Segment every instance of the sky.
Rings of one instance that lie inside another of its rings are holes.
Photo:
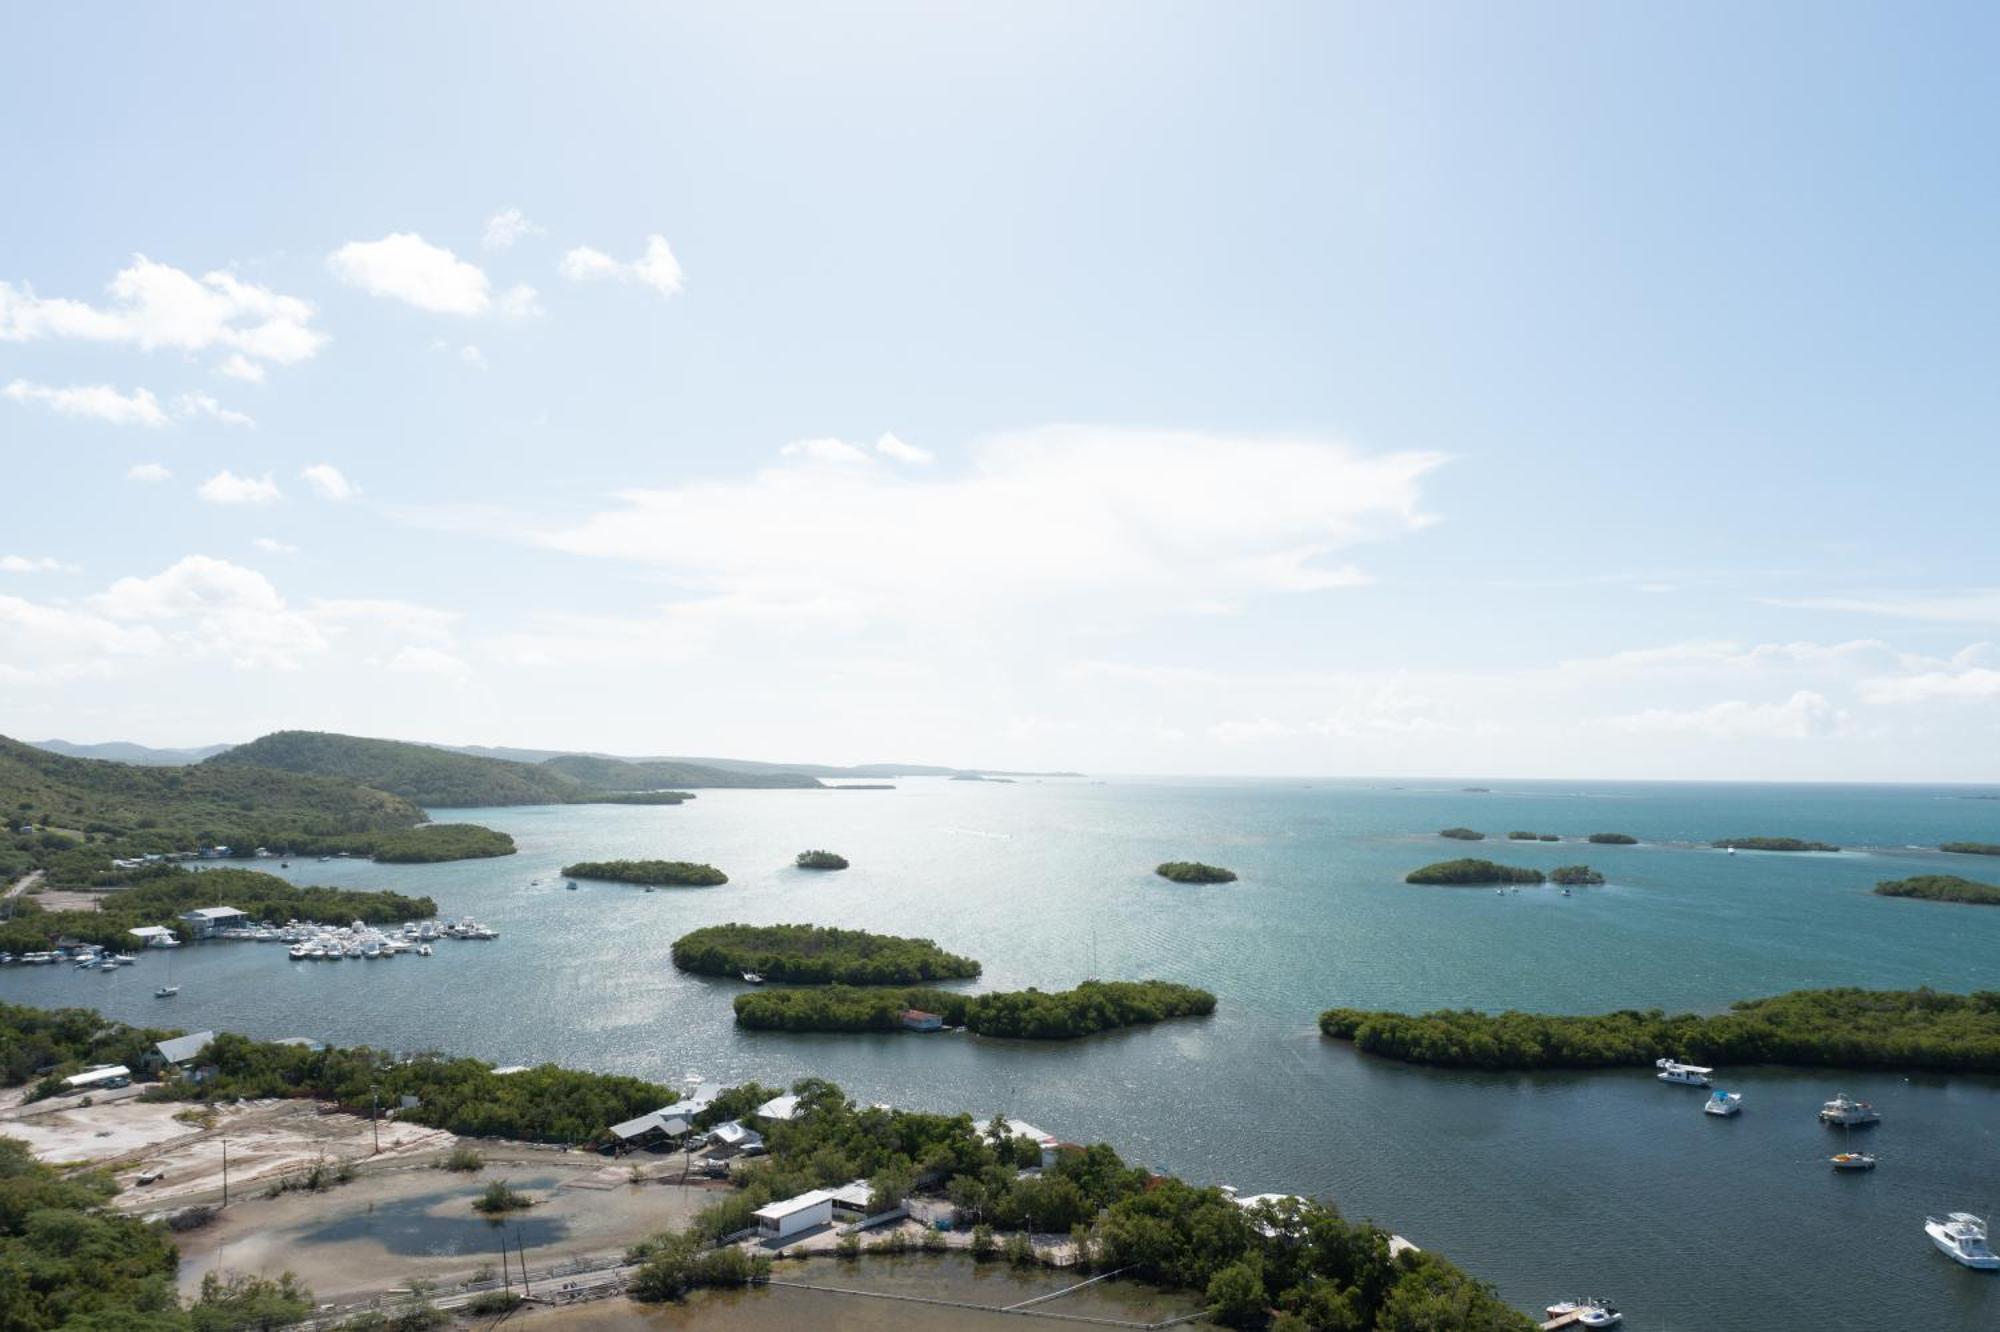
[[[916,761],[1115,773],[2000,781],[2000,570],[1990,504],[2000,478],[2000,177],[1991,168],[1999,10],[1977,5],[1064,3],[9,6],[0,134],[0,734],[194,746],[298,727],[443,742],[835,762]]]

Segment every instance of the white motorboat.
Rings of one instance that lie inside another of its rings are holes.
[[[1868,1102],[1857,1101],[1843,1091],[1833,1099],[1825,1102],[1817,1117],[1825,1124],[1847,1127],[1875,1124],[1880,1122],[1881,1116]]]
[[[1659,1080],[1675,1084],[1706,1087],[1711,1085],[1712,1068],[1684,1063],[1670,1058],[1656,1059],[1657,1076]]]
[[[740,974],[743,980],[750,984],[757,985],[764,983],[764,977],[759,973],[747,971]]]
[[[1875,1156],[1865,1153],[1843,1152],[1834,1155],[1829,1159],[1833,1169],[1837,1171],[1865,1171],[1874,1169],[1877,1163]]]
[[[180,991],[179,985],[163,985],[155,990],[155,998],[169,998],[177,996]]]
[[[433,948],[427,943],[422,943],[417,946],[416,952],[419,957],[429,957],[433,955]]]
[[[1926,1217],[1925,1230],[1940,1251],[1965,1266],[1979,1270],[2000,1270],[2000,1255],[1996,1255],[1989,1244],[1987,1226],[1983,1219],[1970,1213],[1953,1212],[1942,1218]]]
[[[1732,1117],[1741,1112],[1743,1098],[1741,1093],[1715,1090],[1704,1106],[1704,1113],[1720,1117]]]
[[[1545,1312],[1548,1319],[1552,1322],[1565,1319],[1573,1319],[1573,1325],[1599,1328],[1617,1326],[1622,1320],[1622,1315],[1614,1306],[1597,1299],[1559,1301],[1547,1306]]]

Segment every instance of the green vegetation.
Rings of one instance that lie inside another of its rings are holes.
[[[564,803],[584,789],[576,780],[546,767],[456,753],[426,745],[308,731],[278,731],[209,758],[199,766],[204,769],[254,768],[342,778],[394,794],[425,807],[464,807]]]
[[[560,873],[567,877],[622,882],[652,886],[717,886],[728,882],[726,874],[712,866],[681,861],[653,860],[617,860],[601,862],[581,862],[563,867]]]
[[[477,1318],[497,1317],[509,1314],[525,1302],[523,1296],[510,1290],[504,1289],[497,1291],[489,1290],[481,1292],[464,1305],[466,1312]]]
[[[472,1203],[474,1209],[489,1216],[502,1215],[515,1210],[523,1210],[534,1206],[534,1201],[526,1195],[514,1189],[504,1180],[496,1180],[489,1183],[486,1188]]]
[[[1599,1016],[1558,1016],[1519,1012],[1442,1011],[1416,1015],[1334,1008],[1320,1015],[1324,1035],[1352,1041],[1361,1051],[1413,1063],[1491,1069],[1583,1068],[1650,1065],[1663,1055],[1716,1064],[1773,1064],[1851,1068],[1881,1067],[1964,1072],[2000,1072],[2000,991],[1955,995],[1928,990],[1878,991],[1848,988],[1797,992],[1734,1004],[1729,1012],[1714,1016],[1626,1010]]]
[[[824,989],[762,990],[739,995],[734,1002],[737,1024],[750,1029],[835,1032],[900,1031],[902,1012],[912,1008],[940,1015],[948,1026],[963,1026],[978,1035],[1043,1040],[1070,1039],[1122,1027],[1152,1023],[1175,1017],[1209,1015],[1215,1007],[1215,996],[1203,990],[1162,980],[1129,982],[1086,981],[1069,991],[1043,992],[1033,989],[972,995],[928,988],[870,989],[836,986]]]
[[[1482,832],[1467,827],[1452,827],[1440,830],[1439,836],[1450,839],[1466,841],[1473,841],[1484,840],[1486,835]]]
[[[1238,878],[1235,872],[1225,868],[1191,861],[1165,862],[1156,867],[1155,873],[1174,882],[1186,884],[1216,884],[1232,882]]]
[[[823,850],[810,850],[799,853],[796,859],[796,864],[799,868],[817,870],[842,870],[849,867],[849,862],[838,854]]]
[[[2000,905],[2000,886],[1989,885],[1950,875],[1927,875],[1878,883],[1873,891],[1878,895],[1919,898],[1949,902]]]
[[[1529,831],[1510,831],[1507,835],[1508,840],[1523,841],[1556,842],[1561,839],[1558,834],[1550,833],[1540,833]]]
[[[1406,874],[1405,882],[1411,884],[1456,886],[1502,884],[1538,884],[1546,881],[1543,873],[1537,870],[1505,866],[1484,859],[1463,858],[1431,864]]]
[[[1749,837],[1714,841],[1711,845],[1717,848],[1733,848],[1746,850],[1792,852],[1827,852],[1840,851],[1840,847],[1832,844],[1789,837]]]
[[[351,1182],[357,1175],[356,1167],[350,1161],[340,1160],[330,1162],[322,1158],[305,1169],[283,1175],[268,1185],[264,1193],[265,1198],[276,1198],[290,1192],[318,1193],[328,1191],[340,1185]]]
[[[484,1159],[480,1152],[468,1144],[461,1143],[455,1146],[448,1155],[435,1164],[436,1168],[463,1173],[475,1173],[484,1168]]]
[[[649,792],[665,788],[764,788],[787,789],[816,788],[822,785],[816,778],[798,772],[759,768],[747,770],[673,761],[631,761],[597,756],[565,755],[545,760],[536,767],[568,778],[584,787],[598,791]]]
[[[428,863],[512,855],[517,848],[510,835],[477,824],[427,824],[402,832],[382,835],[374,838],[371,849],[374,860],[386,863]]]
[[[14,898],[14,919],[0,924],[0,951],[19,952],[41,949],[60,937],[122,948],[135,944],[128,930],[145,924],[184,928],[176,918],[185,911],[208,906],[231,906],[247,912],[251,919],[278,922],[294,919],[326,923],[346,923],[358,919],[373,923],[394,922],[435,916],[437,907],[430,897],[413,898],[394,892],[296,886],[276,876],[246,869],[220,868],[197,871],[159,865],[133,886],[104,895],[98,911],[45,911],[30,898]]]
[[[733,978],[747,972],[798,984],[908,985],[937,980],[974,978],[980,974],[979,962],[943,951],[933,940],[800,924],[760,926],[732,923],[698,929],[678,939],[671,948],[674,965],[688,972]]]
[[[1591,844],[1606,845],[1636,845],[1639,839],[1628,834],[1611,832],[1591,833],[1587,839]]]
[[[678,805],[694,798],[689,792],[663,790],[659,791],[616,792],[594,792],[576,798],[572,803],[639,805],[649,806]]]
[[[2000,844],[1958,841],[1941,844],[1939,849],[1944,852],[1992,856],[2000,856]]]
[[[1262,1318],[1275,1307],[1282,1327],[1371,1332],[1529,1332],[1533,1324],[1501,1303],[1492,1291],[1433,1254],[1412,1252],[1391,1258],[1388,1233],[1368,1223],[1348,1223],[1333,1207],[1303,1198],[1246,1210],[1217,1188],[1200,1188],[1128,1164],[1108,1145],[1059,1149],[1053,1166],[1025,1177],[1020,1168],[1042,1161],[1039,1144],[1010,1137],[1003,1124],[980,1126],[966,1115],[946,1116],[855,1105],[831,1083],[811,1078],[793,1086],[802,1110],[796,1119],[767,1126],[768,1154],[735,1173],[740,1186],[699,1213],[685,1232],[649,1239],[626,1256],[641,1267],[631,1290],[642,1300],[673,1299],[700,1284],[737,1284],[763,1279],[763,1265],[743,1249],[709,1250],[706,1242],[747,1227],[752,1211],[770,1201],[854,1178],[868,1179],[883,1196],[905,1193],[914,1178],[933,1179],[971,1229],[974,1258],[1037,1262],[1031,1234],[1068,1234],[1078,1245],[1081,1267],[1107,1272],[1130,1267],[1132,1277],[1202,1294],[1225,1315]]]
[[[173,1029],[136,1028],[107,1023],[94,1011],[83,1009],[45,1009],[0,1003],[0,1087],[18,1086],[46,1072],[74,1072],[91,1065],[122,1064],[137,1068],[143,1054],[159,1041],[181,1033]]]
[[[1605,884],[1605,876],[1588,865],[1561,866],[1551,871],[1548,876],[1550,881],[1560,886],[1593,886]]]

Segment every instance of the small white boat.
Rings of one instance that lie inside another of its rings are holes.
[[[1835,1171],[1865,1171],[1874,1169],[1877,1163],[1875,1156],[1863,1153],[1843,1152],[1830,1157],[1830,1163]]]
[[[1720,1117],[1733,1117],[1741,1111],[1743,1098],[1741,1093],[1715,1090],[1704,1106],[1704,1113]]]
[[[743,980],[748,983],[755,985],[764,983],[764,977],[759,973],[746,971],[741,974]]]
[[[433,948],[427,943],[423,943],[418,945],[416,952],[419,957],[429,957],[433,955]]]
[[[1966,1212],[1951,1212],[1944,1218],[1926,1217],[1925,1230],[1940,1251],[1965,1266],[1979,1270],[2000,1270],[2000,1257],[1990,1248],[1986,1223],[1982,1218]]]
[[[1736,854],[1736,849],[1732,846],[1726,847],[1726,854],[1731,855]]]
[[[1614,1307],[1605,1302],[1592,1300],[1585,1307],[1579,1311],[1577,1320],[1579,1325],[1589,1328],[1607,1328],[1616,1326],[1622,1322],[1622,1314]]]
[[[1706,1087],[1711,1085],[1712,1068],[1684,1063],[1670,1058],[1656,1059],[1657,1076],[1659,1080],[1675,1084]]]
[[[177,985],[164,985],[156,989],[155,998],[169,998],[177,996],[181,988]]]
[[[1855,1100],[1844,1092],[1825,1103],[1818,1116],[1823,1123],[1845,1127],[1859,1126],[1879,1123],[1881,1116],[1868,1102]]]

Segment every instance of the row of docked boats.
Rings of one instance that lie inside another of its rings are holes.
[[[440,939],[497,940],[498,932],[469,918],[439,922],[407,922],[398,930],[383,930],[356,919],[350,926],[288,925],[278,936],[290,943],[289,956],[294,960],[337,960],[389,958],[408,951],[426,957],[433,955],[432,944]]]
[[[1969,1212],[1950,1212],[1944,1218],[1926,1217],[1924,1229],[1937,1248],[1955,1261],[1978,1270],[2000,1270],[2000,1257],[1991,1248],[1986,1221]],[[1842,1092],[1824,1103],[1817,1116],[1821,1124],[1846,1129],[1879,1125],[1883,1115],[1871,1104]],[[1657,1079],[1673,1084],[1712,1088],[1715,1069],[1668,1058],[1656,1059]],[[1714,1088],[1703,1106],[1706,1114],[1732,1118],[1742,1110],[1743,1094]],[[1840,1151],[1829,1158],[1833,1170],[1847,1172],[1873,1171],[1878,1161],[1872,1153]]]

